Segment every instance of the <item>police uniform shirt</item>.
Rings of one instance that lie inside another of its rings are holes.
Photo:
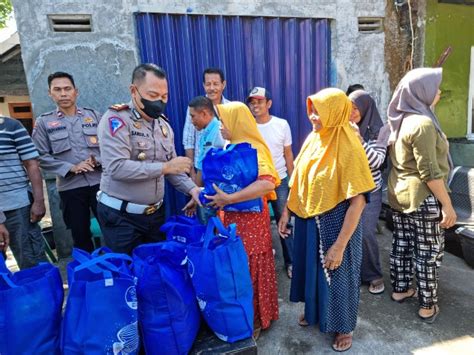
[[[174,142],[174,134],[171,127],[163,117],[148,122],[134,109],[133,103],[126,105],[114,105],[104,114],[99,125],[98,133],[102,157],[103,171],[100,189],[110,196],[126,201],[139,204],[154,204],[160,202],[164,197],[164,176],[162,172],[163,164],[176,157]],[[196,186],[187,174],[169,174],[165,177],[180,192],[188,194],[190,190]]]
[[[57,175],[58,179],[58,191],[64,191],[87,186],[93,186],[100,183],[101,175],[100,170],[96,170],[91,172],[76,174],[70,172],[70,169],[75,165],[89,158],[93,154],[99,164],[101,160],[99,148],[99,143],[97,133],[98,124],[101,116],[97,111],[87,108],[81,108],[77,107],[75,116],[66,116],[58,109],[54,111],[46,113],[36,119],[32,137],[35,144],[40,154],[40,167],[46,171]]]

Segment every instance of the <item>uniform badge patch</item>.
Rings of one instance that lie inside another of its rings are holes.
[[[92,117],[85,117],[84,119],[84,123],[90,123],[94,122],[94,121]]]
[[[141,129],[141,124],[138,122],[134,122],[133,125],[135,128],[140,129]]]
[[[111,135],[114,136],[121,128],[125,126],[125,124],[121,118],[117,117],[110,117],[109,120],[109,127]]]
[[[62,123],[59,121],[49,121],[47,125],[52,128],[59,126]]]
[[[98,143],[98,139],[97,136],[90,136],[90,137],[89,139],[91,144],[96,144]]]

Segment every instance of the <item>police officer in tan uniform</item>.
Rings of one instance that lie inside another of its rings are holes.
[[[163,205],[165,177],[178,191],[190,195],[197,202],[200,190],[188,175],[193,164],[189,158],[176,156],[173,131],[163,113],[168,97],[168,86],[165,72],[159,67],[153,64],[141,64],[134,69],[130,89],[132,100],[128,105],[114,105],[104,114],[99,125],[99,139],[102,156],[103,172],[98,199],[98,214],[106,245],[114,251],[130,254],[135,247],[143,243],[160,241],[164,239],[159,229],[164,222],[164,209]],[[185,208],[194,204],[190,202]]]
[[[56,110],[43,114],[36,119],[32,137],[35,144],[40,154],[40,165],[43,170],[57,175],[57,187],[59,192],[64,221],[66,225],[71,231],[75,247],[89,251],[93,250],[92,236],[90,230],[90,209],[96,215],[97,202],[96,197],[101,177],[100,153],[97,132],[100,115],[96,110],[76,106],[78,93],[72,75],[62,72],[56,72],[48,76],[49,95],[57,106]]]

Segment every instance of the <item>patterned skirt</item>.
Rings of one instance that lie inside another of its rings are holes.
[[[274,258],[272,250],[272,241],[270,225],[270,218],[268,206],[265,200],[263,211],[259,213],[251,212],[224,212],[224,224],[227,226],[232,223],[237,223],[237,233],[241,238],[248,256],[250,272],[253,286],[254,321],[264,329],[268,328],[273,320],[278,320],[278,294]]]
[[[362,259],[362,232],[360,223],[352,236],[344,252],[343,261],[339,268],[333,271],[323,268],[323,256],[336,240],[341,229],[349,205],[349,201],[344,201],[328,212],[317,217],[308,219],[296,218],[294,238],[294,250],[293,277],[291,282],[290,301],[297,302],[305,302],[305,320],[312,325],[319,324],[320,330],[326,332],[349,333],[355,329],[358,311],[360,287],[360,270]]]

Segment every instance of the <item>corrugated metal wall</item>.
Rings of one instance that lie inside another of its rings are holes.
[[[306,115],[305,102],[307,96],[329,85],[330,41],[329,20],[323,19],[277,18],[155,14],[146,14],[136,15],[139,44],[142,62],[150,62],[158,64],[168,72],[170,96],[166,113],[170,117],[175,133],[176,146],[178,154],[183,154],[182,139],[182,132],[187,104],[192,97],[204,94],[202,83],[202,71],[208,67],[219,67],[225,72],[227,85],[224,95],[231,100],[244,101],[249,90],[254,86],[263,86],[271,91],[273,98],[272,114],[287,119],[293,132],[293,150],[297,153],[310,129]],[[174,191],[167,198],[168,211],[175,212],[177,207],[182,205],[182,198],[177,196]]]

